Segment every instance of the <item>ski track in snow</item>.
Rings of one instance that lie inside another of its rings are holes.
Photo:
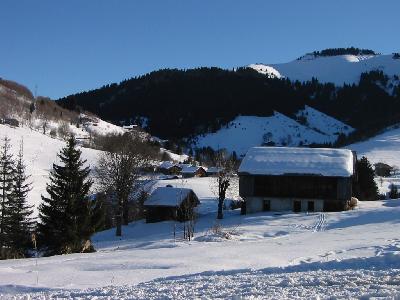
[[[318,219],[313,228],[313,231],[316,232],[320,231],[324,231],[326,226],[326,214],[324,213],[319,213],[318,215]]]

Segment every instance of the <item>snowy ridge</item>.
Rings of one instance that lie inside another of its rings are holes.
[[[262,145],[291,146],[308,145],[314,143],[322,144],[336,142],[339,133],[348,134],[355,129],[335,119],[308,106],[303,110],[299,111],[298,114],[303,116],[304,125],[295,120],[275,111],[272,117],[240,116],[237,117],[225,127],[214,133],[198,136],[194,146],[199,148],[209,146],[215,149],[226,149],[231,152],[234,151],[241,155],[245,154],[249,148]]]
[[[325,83],[331,82],[339,86],[343,85],[344,83],[349,84],[358,83],[361,73],[376,70],[380,70],[389,76],[400,75],[400,59],[393,59],[393,55],[349,55],[327,56],[320,56],[316,57],[312,55],[307,55],[299,59],[287,63],[275,64],[252,64],[248,66],[263,74],[270,74],[275,77],[279,78],[284,77],[291,79],[289,80],[310,81],[313,77],[317,78],[320,82]]]

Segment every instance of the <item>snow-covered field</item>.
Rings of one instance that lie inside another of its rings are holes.
[[[182,224],[171,222],[147,224],[140,220],[123,228],[123,235],[121,239],[114,237],[114,230],[97,233],[92,239],[98,252],[90,254],[73,254],[38,259],[37,264],[35,259],[0,261],[0,292],[4,298],[11,297],[22,298],[29,294],[32,299],[39,299],[69,297],[101,299],[125,298],[136,299],[241,298],[327,298],[332,296],[345,297],[381,297],[400,296],[400,240],[397,229],[400,219],[400,200],[393,200],[362,203],[358,209],[346,212],[297,214],[291,213],[264,213],[242,216],[239,210],[225,211],[225,218],[220,223],[223,234],[213,232],[217,205],[211,187],[213,178],[194,178],[196,179],[159,181],[158,185],[170,184],[194,188],[202,203],[198,208],[199,216],[196,224],[194,241],[182,240]],[[174,240],[174,227],[177,235]]]
[[[380,70],[389,76],[400,75],[400,59],[393,59],[393,55],[388,55],[343,55],[323,57],[313,57],[312,55],[304,56],[303,58],[286,63],[276,64],[253,64],[248,66],[261,73],[280,78],[285,77],[291,80],[310,81],[313,77],[318,79],[321,83],[331,82],[339,86],[345,83],[349,84],[358,83],[361,73],[376,70]]]

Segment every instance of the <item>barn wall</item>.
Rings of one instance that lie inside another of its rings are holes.
[[[254,176],[239,176],[239,194],[241,197],[252,196],[254,195]]]
[[[350,200],[352,196],[352,179],[351,177],[349,178],[338,178],[337,181],[337,199],[340,200]]]
[[[308,202],[313,200],[314,204],[314,211],[317,212],[324,211],[324,200],[320,199],[306,199],[290,198],[256,197],[246,197],[246,213],[251,213],[260,212],[264,211],[264,201],[269,199],[270,203],[270,211],[293,211],[294,207],[294,201],[301,201],[301,207],[300,211],[304,212],[308,212]]]

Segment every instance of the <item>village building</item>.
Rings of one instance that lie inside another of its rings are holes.
[[[206,172],[207,176],[217,176],[222,170],[222,168],[215,167],[212,167],[208,168]]]
[[[273,147],[254,147],[248,151],[239,168],[239,194],[246,201],[242,212],[249,213],[264,211],[339,211],[348,209],[352,195],[352,183],[355,169],[356,155],[352,151],[344,149],[309,148]]]
[[[199,166],[185,165],[182,164],[181,166],[182,168],[181,173],[183,178],[198,177],[205,177],[207,176],[207,172],[206,171],[203,167]]]
[[[166,175],[179,175],[183,169],[180,167],[181,166],[170,161],[162,161],[158,167],[158,171],[163,174]]]
[[[185,188],[176,188],[167,186],[169,187],[159,187],[153,191],[149,198],[144,203],[146,218],[146,222],[149,223],[171,220],[175,220],[181,222],[189,220],[194,217],[194,208],[200,203],[197,196],[191,189]]]
[[[3,124],[8,125],[12,127],[19,127],[19,121],[17,119],[13,118],[3,118],[5,119],[0,119],[1,122],[0,123]]]

